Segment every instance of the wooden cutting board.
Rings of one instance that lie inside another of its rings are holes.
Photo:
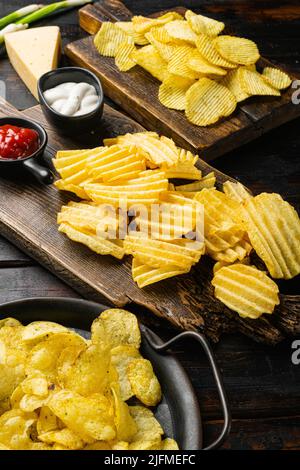
[[[41,186],[24,176],[20,181],[0,176],[0,233],[79,292],[87,299],[101,301],[105,300],[119,307],[129,306],[135,313],[146,315],[150,323],[156,320],[152,314],[167,320],[180,329],[192,329],[204,331],[212,340],[217,341],[222,333],[230,331],[239,331],[259,341],[275,344],[288,335],[300,334],[300,296],[281,296],[281,304],[272,316],[266,316],[256,321],[242,319],[213,297],[213,290],[210,283],[213,262],[208,257],[203,257],[198,265],[189,274],[161,282],[140,290],[133,281],[131,275],[131,259],[121,262],[109,256],[101,256],[97,255],[84,246],[71,241],[57,230],[56,215],[62,205],[75,198],[63,192],[59,192],[54,186]],[[132,119],[105,105],[103,120],[99,124],[99,133],[70,139],[58,134],[57,130],[47,123],[38,105],[21,113],[0,98],[0,116],[25,116],[42,124],[48,132],[49,141],[44,158],[50,163],[57,149],[89,148],[101,144],[103,138],[111,137],[128,132],[134,132],[145,130]],[[219,186],[230,178],[200,160],[199,165],[205,175],[214,169]]]
[[[142,68],[137,66],[125,73],[118,70],[114,63],[114,59],[100,56],[93,43],[93,37],[91,36],[72,43],[66,46],[65,52],[74,64],[91,69],[101,79],[105,94],[118,104],[136,120],[148,129],[156,131],[173,138],[178,145],[200,154],[201,158],[210,161],[258,137],[264,133],[300,115],[300,106],[295,106],[290,99],[294,90],[291,88],[282,93],[282,97],[254,97],[238,107],[234,114],[227,119],[206,128],[196,126],[188,122],[183,112],[167,109],[157,99],[159,82]],[[129,21],[133,14],[119,0],[103,0],[86,6],[80,10],[79,15],[81,27],[91,34],[95,34],[103,21]],[[262,58],[259,66],[272,65]],[[180,7],[174,10],[184,13],[185,9]],[[163,12],[152,15],[159,16]]]

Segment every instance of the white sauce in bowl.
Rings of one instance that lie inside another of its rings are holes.
[[[99,97],[95,88],[95,87],[85,82],[76,83],[74,82],[67,82],[59,85],[44,92],[44,97],[48,105],[54,109],[57,112],[66,116],[81,116],[89,113],[95,110],[99,103]]]

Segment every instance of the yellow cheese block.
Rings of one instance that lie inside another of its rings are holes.
[[[33,28],[28,30],[5,34],[5,43],[8,56],[13,67],[34,96],[38,100],[37,85],[38,79],[45,73],[57,68],[61,49],[61,39],[59,27],[55,26]]]

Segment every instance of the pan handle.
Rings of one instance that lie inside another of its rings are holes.
[[[28,159],[23,162],[24,167],[26,167],[29,172],[34,175],[35,178],[41,183],[47,185],[53,184],[54,178],[53,174],[50,170],[50,169],[43,166],[38,163],[33,159]]]
[[[190,331],[181,333],[170,340],[162,344],[157,344],[153,339],[149,330],[145,328],[144,334],[151,347],[158,352],[164,352],[180,340],[189,338],[194,339],[201,345],[205,352],[210,364],[217,387],[218,393],[220,399],[224,422],[220,434],[216,440],[202,450],[212,450],[218,448],[224,441],[230,432],[231,424],[231,416],[227,397],[222,377],[213,352],[209,343],[205,337],[201,333]]]

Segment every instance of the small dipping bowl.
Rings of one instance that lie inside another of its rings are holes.
[[[47,134],[45,130],[42,126],[35,122],[27,119],[10,117],[4,117],[0,119],[0,126],[8,124],[19,127],[33,129],[38,133],[39,139],[39,148],[32,154],[26,157],[17,159],[4,159],[0,158],[0,174],[2,174],[2,170],[10,174],[14,174],[27,169],[39,182],[47,185],[53,183],[54,177],[50,169],[43,166],[37,161],[44,153],[48,140]]]
[[[98,127],[103,113],[104,97],[101,83],[94,73],[79,67],[64,67],[48,72],[40,77],[38,84],[38,94],[41,107],[45,116],[49,122],[57,128],[59,132],[69,135],[76,135],[85,133],[95,129]],[[67,82],[74,82],[76,83],[85,82],[95,87],[97,93],[99,98],[99,102],[96,108],[92,111],[86,114],[78,116],[67,116],[57,112],[48,104],[44,96],[44,92],[61,84]]]

